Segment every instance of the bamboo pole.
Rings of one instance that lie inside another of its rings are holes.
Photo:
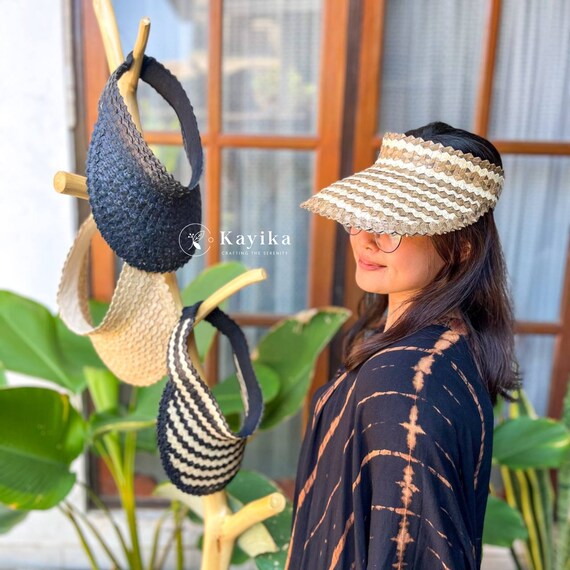
[[[228,570],[236,538],[252,526],[284,510],[286,504],[285,497],[280,493],[274,493],[246,505],[239,511],[233,514],[229,507],[225,490],[203,497],[205,527],[202,566],[202,570]],[[140,22],[137,36],[133,50],[133,65],[119,80],[119,89],[135,124],[142,134],[142,129],[136,95],[141,66],[150,31],[150,18],[143,18]],[[92,0],[102,37],[107,60],[111,71],[124,61],[118,28],[111,0]],[[197,324],[226,299],[248,285],[266,280],[267,274],[263,268],[250,270],[238,276],[203,301],[196,316],[195,324]],[[55,174],[53,183],[56,192],[84,199],[88,198],[85,176],[60,171]],[[204,379],[205,375],[200,362],[193,330],[189,336],[188,348],[191,359]],[[182,310],[182,303],[175,272],[167,274],[167,282],[174,299]]]

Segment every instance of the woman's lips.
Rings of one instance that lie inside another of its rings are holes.
[[[371,271],[385,268],[386,266],[376,264],[372,264],[364,262],[362,259],[358,258],[358,266],[363,269]]]

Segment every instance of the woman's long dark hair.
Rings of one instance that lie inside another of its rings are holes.
[[[358,319],[346,334],[343,344],[343,365],[348,370],[354,369],[384,347],[436,321],[440,321],[453,312],[459,311],[469,331],[468,339],[472,352],[494,406],[499,394],[508,401],[517,401],[509,392],[521,388],[520,369],[514,353],[514,317],[513,306],[507,283],[507,270],[499,237],[491,208],[474,223],[456,231],[430,236],[436,250],[445,263],[432,281],[407,302],[407,308],[400,317],[386,332],[379,330],[363,339],[364,332],[385,323],[388,294],[365,293],[358,304]],[[473,154],[502,167],[502,160],[496,148],[485,138],[442,122],[433,122],[405,133]]]

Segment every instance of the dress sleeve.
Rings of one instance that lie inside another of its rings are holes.
[[[468,472],[464,478],[463,456],[471,453],[461,435],[465,430],[457,430],[458,411],[467,409],[458,405],[461,395],[455,379],[435,365],[428,378],[417,369],[392,365],[362,368],[359,376],[358,401],[355,428],[354,463],[355,483],[353,487],[356,540],[368,569],[478,569],[473,542],[474,525],[473,482]]]

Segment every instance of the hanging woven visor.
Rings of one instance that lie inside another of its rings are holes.
[[[169,378],[161,398],[157,424],[157,440],[163,467],[171,482],[182,491],[191,495],[208,495],[225,488],[239,470],[245,450],[246,440],[258,427],[264,408],[262,393],[251,362],[247,341],[239,325],[220,309],[216,308],[206,316],[207,320],[229,339],[245,412],[242,428],[237,434],[232,432],[222,411],[207,384],[200,376],[188,355],[187,347],[188,337],[194,325],[197,312],[203,300],[183,309],[182,315],[171,336],[168,347],[167,361]]]
[[[132,51],[110,77],[99,100],[99,111],[87,155],[86,169],[89,200],[97,226],[104,239],[118,256],[134,267],[145,271],[166,273],[178,269],[191,259],[197,249],[192,237],[200,232],[202,219],[200,187],[198,183],[203,170],[203,152],[196,118],[191,104],[182,86],[173,74],[153,58],[145,55],[143,59],[140,78],[154,88],[174,109],[180,122],[184,149],[192,170],[190,182],[186,187],[173,177],[152,151],[137,128],[119,91],[118,80],[133,65]]]
[[[171,333],[180,317],[182,307],[178,295],[172,291],[173,274],[152,273],[139,270],[124,263],[107,312],[99,324],[94,327],[88,303],[88,275],[91,240],[98,230],[91,214],[82,224],[64,263],[57,294],[57,301],[60,316],[70,330],[81,336],[88,336],[102,361],[119,379],[131,385],[146,386],[161,380],[167,372],[166,353]]]

